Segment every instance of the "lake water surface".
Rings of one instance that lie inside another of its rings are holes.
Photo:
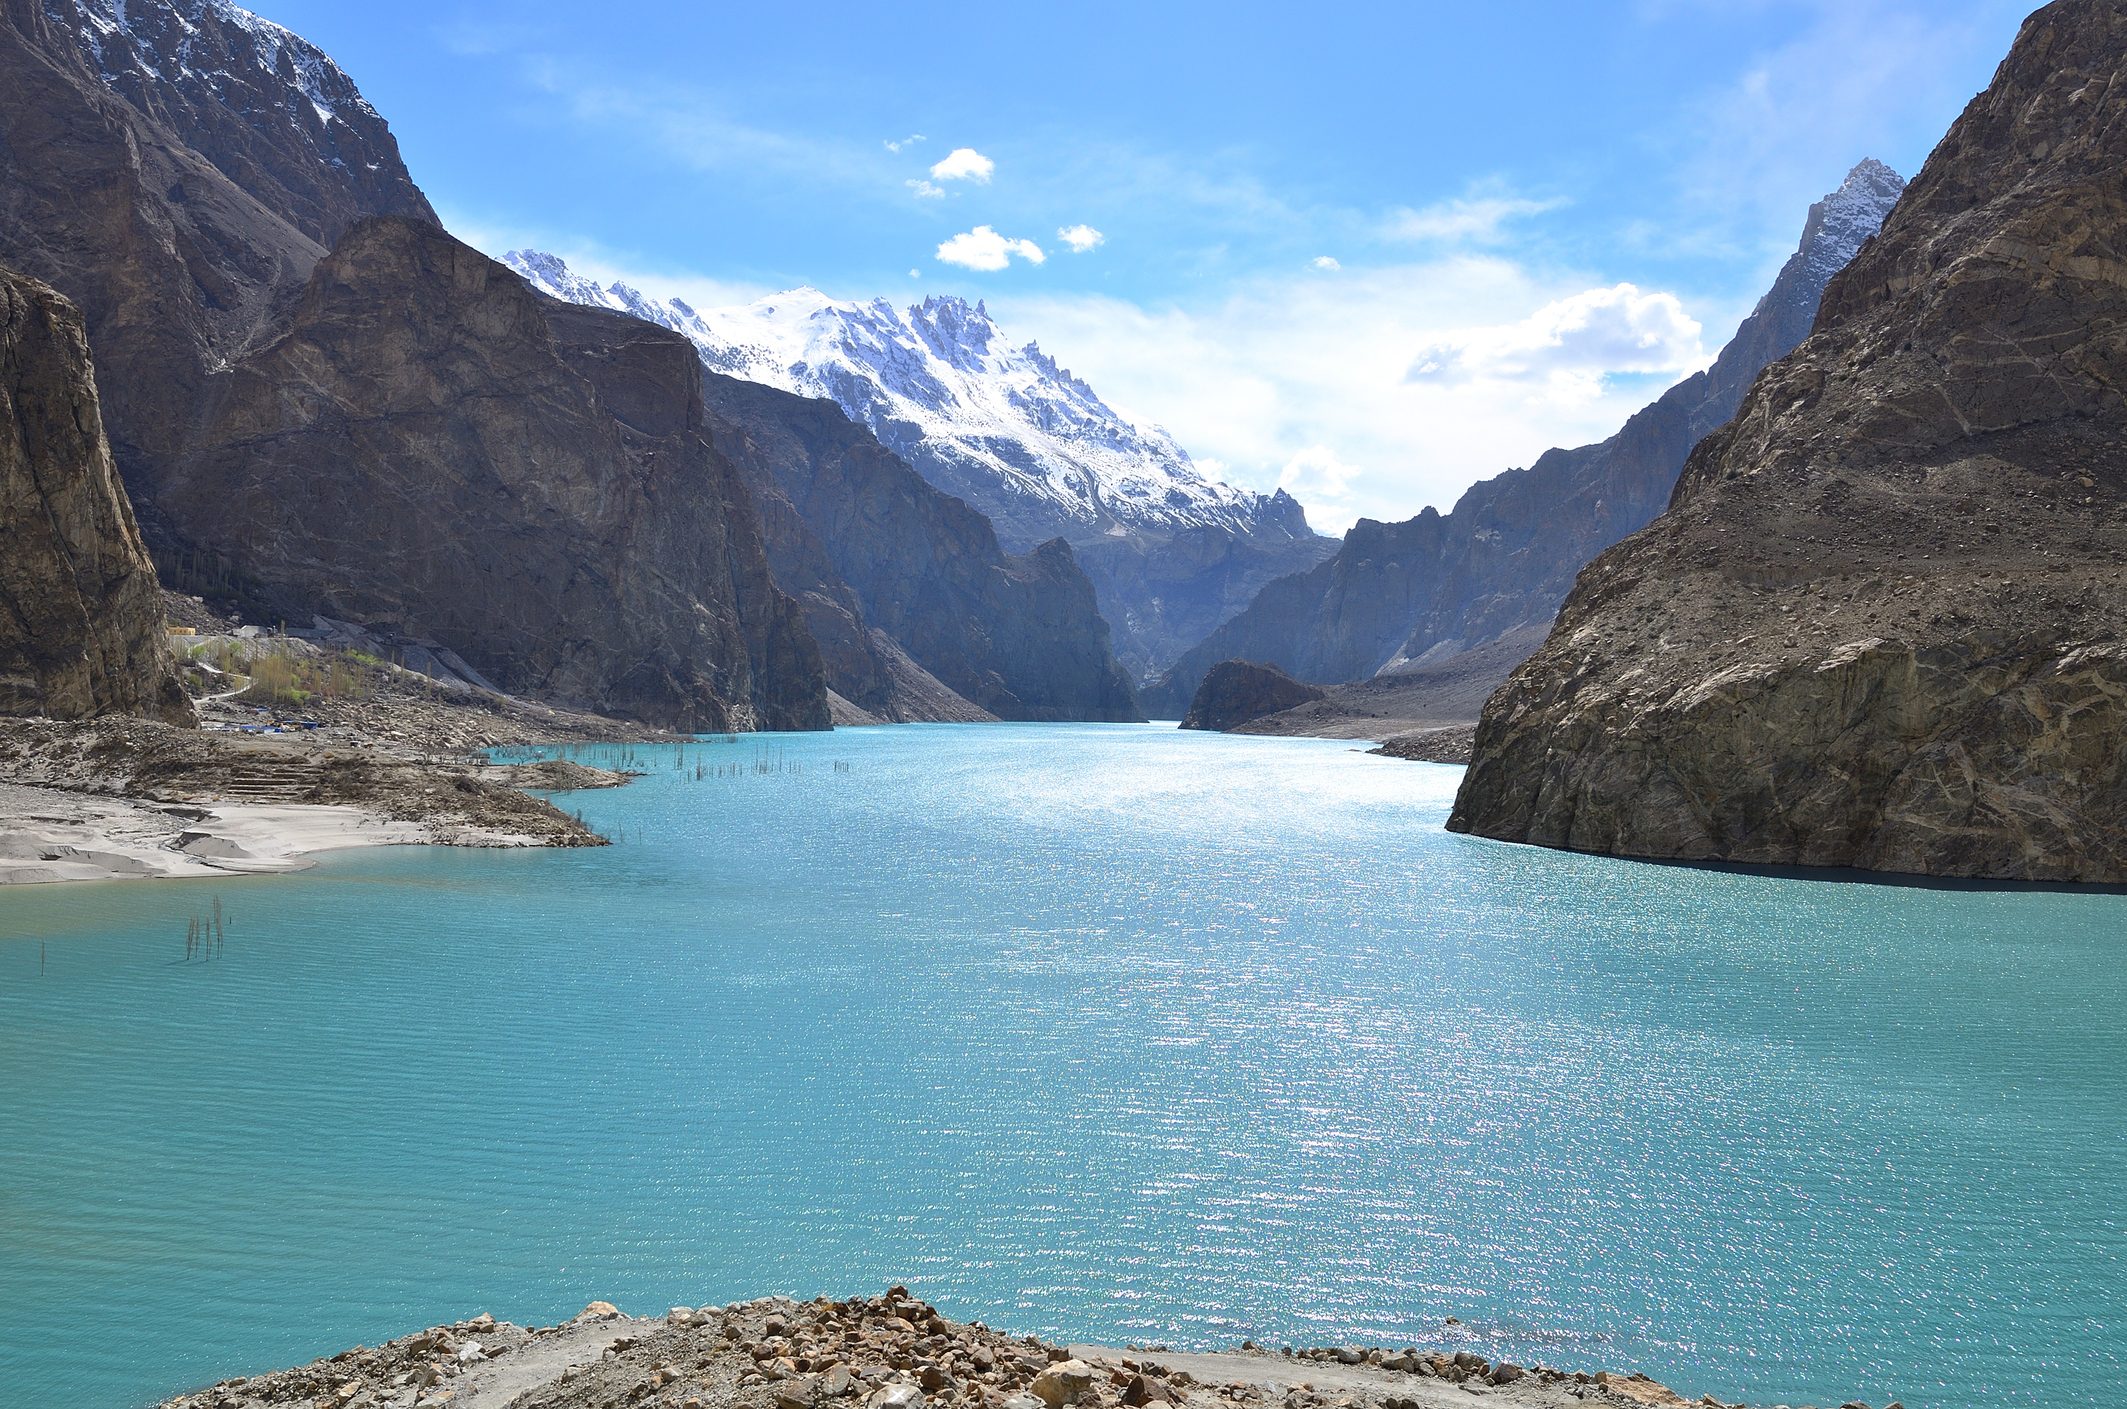
[[[901,1280],[954,1315],[1020,1331],[1111,1341],[1440,1344],[1450,1314],[1473,1349],[1579,1368],[1643,1369],[1694,1397],[1949,1406],[2114,1404],[2127,1338],[2127,896],[1892,887],[1630,864],[1467,840],[1441,830],[1459,771],[1362,756],[1348,744],[1183,734],[1170,728],[969,726],[862,730],[636,751],[651,775],[622,790],[562,798],[623,844],[576,852],[344,852],[303,876],[0,891],[0,1405],[121,1407],[481,1311],[551,1322],[600,1297],[640,1312],[769,1293],[870,1293]],[[221,958],[185,962],[185,923],[219,896],[230,921]]]

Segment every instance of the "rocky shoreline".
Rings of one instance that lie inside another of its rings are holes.
[[[563,761],[505,766],[485,765],[471,755],[429,754],[340,729],[284,736],[219,733],[109,717],[97,721],[7,720],[0,728],[0,885],[124,879],[178,878],[304,870],[316,852],[355,846],[421,844],[506,848],[598,846],[606,840],[554,804],[523,789],[560,790],[619,785],[626,776]]]
[[[1271,1350],[1249,1342],[1224,1354],[1058,1344],[946,1319],[932,1306],[896,1286],[882,1296],[801,1302],[777,1296],[723,1306],[676,1307],[660,1318],[633,1318],[600,1300],[559,1326],[523,1327],[482,1315],[370,1347],[359,1346],[301,1367],[218,1384],[164,1401],[162,1409],[654,1409],[1227,1409],[1446,1409],[1485,1397],[1506,1409],[1559,1409],[1563,1406],[1724,1406],[1715,1397],[1688,1400],[1646,1376],[1489,1361],[1474,1352],[1358,1347]]]

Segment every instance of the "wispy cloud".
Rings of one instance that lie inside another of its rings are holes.
[[[1970,73],[1984,73],[2012,38],[2030,0],[1975,0],[1955,7],[1922,0],[1804,0],[1794,6],[1802,18],[1790,40],[1748,57],[1738,68],[1686,96],[1682,117],[1648,138],[1650,157],[1675,171],[1679,207],[1674,217],[1636,223],[1628,232],[1643,246],[1756,262],[1752,281],[1784,257],[1807,204],[1834,186],[1851,165],[1865,156],[1892,157],[1931,146],[1972,93]],[[1653,18],[1704,0],[1663,0]]]
[[[899,153],[908,148],[927,140],[923,134],[917,133],[898,139],[885,140],[882,145],[889,153]]]
[[[713,95],[691,86],[642,81],[612,82],[586,78],[573,66],[546,55],[527,55],[519,59],[527,84],[554,100],[566,116],[579,123],[624,129],[636,142],[646,138],[656,143],[667,158],[697,170],[763,169],[816,182],[877,186],[882,161],[868,145],[757,126],[733,118]]]
[[[947,194],[946,189],[929,180],[918,178],[907,180],[904,184],[918,199],[943,199]]]
[[[941,262],[983,272],[1002,271],[1015,257],[1037,265],[1046,261],[1045,252],[1031,239],[1004,237],[989,225],[978,225],[971,231],[955,235],[937,247],[936,258]]]
[[[930,176],[936,181],[968,181],[980,184],[989,184],[996,169],[996,163],[973,148],[956,148],[930,168]]]
[[[1319,271],[1328,272],[1340,272],[1343,266],[1340,260],[1333,256],[1325,254],[1314,257],[1309,262],[1309,267]]]
[[[1469,243],[1488,244],[1500,241],[1509,222],[1555,210],[1568,203],[1562,198],[1539,199],[1495,191],[1469,194],[1416,209],[1405,207],[1392,211],[1382,225],[1382,234],[1390,240],[1454,244]]]

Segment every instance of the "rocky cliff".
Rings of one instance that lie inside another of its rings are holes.
[[[1327,693],[1322,688],[1302,683],[1274,666],[1244,661],[1225,661],[1208,671],[1180,725],[1182,729],[1224,731],[1320,699]]]
[[[81,316],[51,287],[0,268],[0,538],[7,545],[0,557],[0,713],[71,719],[112,713],[150,715],[175,723],[192,723],[192,710],[169,662],[159,588],[109,452]]]
[[[1733,422],[1694,451],[1666,514],[1583,572],[1546,644],[1488,705],[1451,826],[1489,836],[1626,855],[1863,867],[1944,875],[2123,882],[2127,873],[2127,450],[2127,7],[2118,0],[2059,0],[2030,17],[1993,82],[1953,125],[1876,239],[1830,285],[1811,338],[1756,382]]]
[[[836,692],[879,719],[1139,720],[1131,685],[1110,651],[1109,630],[1068,547],[1058,542],[1018,556],[1004,553],[987,519],[959,500],[937,490],[830,402],[712,373],[705,380],[716,441],[746,477],[763,509],[776,579],[804,603]]]
[[[356,226],[315,270],[276,338],[215,376],[188,445],[162,476],[157,499],[165,515],[267,583],[275,596],[326,615],[443,640],[506,690],[544,693],[604,711],[699,730],[826,727],[826,701],[818,658],[794,604],[773,586],[751,501],[734,468],[710,447],[700,395],[701,368],[685,340],[632,318],[545,300],[504,267],[421,221],[383,216]]]
[[[152,550],[179,572],[200,563],[255,611],[348,618],[440,641],[510,688],[687,727],[806,727],[827,721],[824,682],[798,613],[768,582],[757,521],[743,485],[704,442],[696,381],[614,322],[571,347],[519,281],[437,229],[384,124],[323,53],[223,0],[0,0],[0,256],[50,281],[81,304],[98,358],[114,450]]]
[[[1729,418],[1757,372],[1806,337],[1825,284],[1877,227],[1904,187],[1897,174],[1873,159],[1854,167],[1839,188],[1811,207],[1797,250],[1709,369],[1678,383],[1601,444],[1548,451],[1530,466],[1473,485],[1445,517],[1430,509],[1401,524],[1358,523],[1334,557],[1305,574],[1267,584],[1248,608],[1189,651],[1145,698],[1155,712],[1177,708],[1211,664],[1234,656],[1274,662],[1303,679],[1326,684],[1359,680],[1412,663],[1429,664],[1550,622],[1578,572],[1596,553],[1649,522],[1664,507],[1685,459],[1700,438]]]

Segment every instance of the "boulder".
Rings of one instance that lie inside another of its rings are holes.
[[[1084,1361],[1072,1357],[1053,1364],[1036,1376],[1028,1387],[1030,1393],[1051,1409],[1061,1409],[1061,1406],[1078,1404],[1094,1383],[1097,1372]]]

